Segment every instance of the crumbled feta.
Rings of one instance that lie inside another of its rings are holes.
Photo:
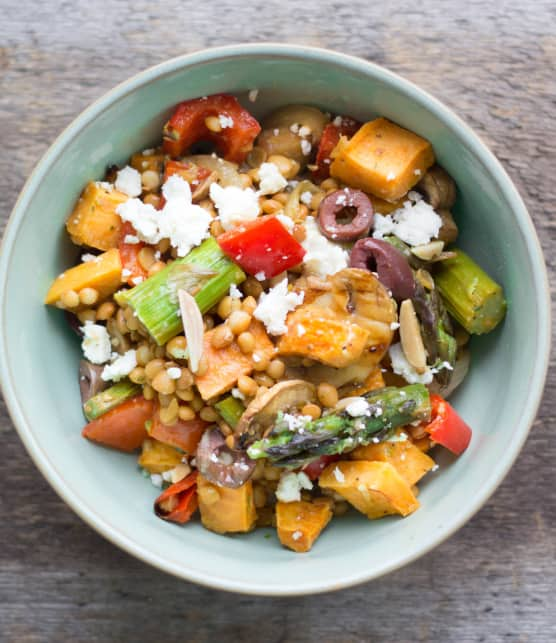
[[[233,397],[240,400],[245,400],[245,395],[236,387],[237,388],[232,388],[231,392],[232,396]]]
[[[302,536],[303,535],[301,531],[297,530],[292,533],[292,539],[295,541],[299,540]]]
[[[110,359],[111,351],[111,345],[109,336],[105,326],[97,324],[87,321],[80,329],[83,334],[83,338],[81,346],[83,351],[84,357],[90,362],[94,364],[102,364],[106,362]]]
[[[128,268],[123,268],[121,274],[123,279],[127,279],[132,274],[131,270],[127,269]]]
[[[131,198],[117,207],[116,211],[123,221],[131,223],[139,238],[149,244],[157,244],[161,237],[159,232],[158,221],[160,214],[151,204],[147,204],[136,198]]]
[[[259,91],[258,89],[253,89],[248,92],[248,98],[250,102],[255,102],[257,99]]]
[[[234,123],[233,118],[229,116],[222,114],[221,113],[218,117],[221,128],[224,129],[233,127]]]
[[[389,172],[386,178],[387,178],[388,181],[391,181],[395,179],[396,178],[396,174],[392,172]]]
[[[140,195],[142,191],[141,176],[137,170],[129,166],[126,166],[117,172],[117,177],[115,183],[116,189],[131,197],[136,197]]]
[[[175,380],[179,379],[181,376],[182,372],[180,368],[176,367],[171,367],[166,370],[167,375],[170,379]]]
[[[407,195],[408,199],[414,202],[422,201],[423,197],[419,192],[412,190],[407,193]]]
[[[393,331],[397,330],[400,326],[399,322],[391,322],[390,325],[390,329]]]
[[[281,174],[277,165],[269,162],[261,163],[259,170],[259,189],[258,193],[261,195],[274,194],[284,189],[287,185],[287,181]]]
[[[243,293],[239,289],[235,283],[232,283],[229,290],[229,296],[233,298],[240,299],[244,298],[243,297]]]
[[[436,472],[439,468],[439,466],[436,462],[431,469],[431,472]]]
[[[143,276],[137,276],[133,278],[132,277],[131,282],[135,285],[137,285],[143,282],[144,280]]]
[[[254,276],[258,281],[262,281],[266,280],[266,273],[265,275],[264,271],[258,271]]]
[[[273,335],[280,335],[287,332],[287,328],[285,322],[288,312],[292,311],[298,306],[302,304],[304,297],[304,293],[289,292],[287,279],[283,279],[279,284],[272,288],[266,293],[262,293],[257,306],[254,312],[254,317],[258,319],[264,323],[268,332]]]
[[[318,225],[314,217],[307,217],[305,221],[305,230],[306,234],[305,238],[301,243],[306,252],[304,259],[304,264],[305,270],[309,273],[322,277],[333,274],[347,267],[349,255],[347,251],[337,244],[330,241],[320,232]]]
[[[140,242],[139,238],[135,235],[126,234],[124,238],[124,243],[129,244],[137,244]]]
[[[311,128],[305,125],[304,125],[300,127],[298,132],[299,136],[304,137],[308,137],[312,132]]]
[[[309,190],[302,192],[300,196],[300,201],[306,205],[309,206],[311,203],[313,195],[312,194]]]
[[[414,175],[419,176],[421,175],[421,170],[419,169],[415,169],[414,171]]]
[[[290,131],[293,133],[298,134],[299,132],[300,127],[298,123],[292,123],[294,124],[290,125]]]
[[[369,414],[369,405],[367,401],[363,398],[355,399],[348,404],[345,409],[347,413],[353,417],[358,417]]]
[[[297,324],[297,332],[298,336],[303,336],[305,333],[306,335],[306,328],[301,324]]]
[[[97,180],[96,185],[101,188],[108,192],[110,192],[114,189],[114,185],[112,183],[104,181],[98,181]]]
[[[342,124],[342,116],[338,115],[339,116],[336,116],[332,122],[336,127],[340,127]]]
[[[305,139],[304,139],[300,141],[301,150],[303,154],[303,155],[307,156],[310,154],[312,147],[311,142]]]
[[[224,230],[228,230],[242,222],[254,220],[260,214],[260,207],[257,193],[251,188],[242,189],[235,186],[229,186],[224,188],[216,183],[210,185],[210,197],[214,203],[218,211],[220,221]]]
[[[302,472],[296,474],[295,472],[288,472],[281,475],[276,492],[276,498],[282,502],[290,502],[299,501],[301,498],[301,489],[311,490],[313,486],[307,475]]]
[[[90,253],[86,253],[81,256],[81,261],[84,263],[88,263],[97,260],[97,256]]]
[[[103,370],[101,376],[102,380],[107,381],[118,381],[129,374],[137,365],[136,354],[135,350],[131,349],[122,355],[115,353],[113,354],[111,363],[106,365]]]
[[[155,487],[160,488],[162,487],[164,480],[162,475],[160,474],[156,474],[156,473],[150,475],[151,482]]]
[[[308,422],[312,421],[312,416],[302,415],[295,415],[287,413],[283,413],[281,417],[281,421],[287,425],[289,431],[302,433],[304,429]]]
[[[345,477],[343,473],[339,468],[337,465],[333,471],[334,476],[339,483],[343,483],[345,481]]]
[[[430,242],[432,238],[437,238],[443,220],[426,201],[420,200],[413,202],[407,199],[402,207],[396,210],[390,215],[375,214],[373,237],[380,239],[389,234],[394,234],[402,240],[412,246],[424,245]]]
[[[289,233],[292,233],[293,229],[294,229],[295,223],[292,218],[285,214],[280,212],[280,213],[276,214],[275,216],[286,229]]]
[[[420,374],[412,367],[407,360],[403,351],[401,344],[397,343],[390,346],[389,353],[393,372],[401,376],[410,384],[417,383],[428,384],[432,382],[433,378],[433,374],[429,368],[426,369],[424,373]]]

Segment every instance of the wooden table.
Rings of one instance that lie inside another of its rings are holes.
[[[316,597],[272,599],[237,596],[198,587],[158,572],[110,545],[73,514],[47,485],[25,452],[0,401],[1,464],[0,579],[0,640],[11,643],[47,641],[281,641],[380,642],[555,641],[556,445],[556,373],[552,371],[533,431],[513,470],[487,505],[457,535],[407,568],[361,587]],[[0,214],[3,227],[24,180],[51,141],[85,106],[129,75],[172,56],[208,46],[248,41],[294,42],[333,48],[381,63],[427,89],[467,120],[498,155],[525,199],[538,230],[552,276],[556,273],[555,182],[556,117],[556,6],[553,0],[518,1],[450,0],[370,2],[363,0],[252,3],[224,0],[149,2],[0,0]]]

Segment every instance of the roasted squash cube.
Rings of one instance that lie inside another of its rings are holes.
[[[277,531],[280,542],[285,546],[297,552],[305,552],[309,551],[320,534],[332,517],[331,502],[317,502],[296,501],[288,503],[278,502],[276,506],[276,519]]]
[[[400,514],[404,516],[408,515],[418,508],[419,504],[406,480],[398,473],[392,464],[386,462],[352,461],[340,461],[331,464],[324,470],[319,478],[319,484],[321,488],[333,490],[341,496],[370,519],[377,519],[389,514]]]
[[[348,142],[344,142],[335,150],[336,154],[330,169],[331,175],[353,187],[361,189],[390,202],[395,202],[406,194],[420,179],[435,160],[433,149],[428,141],[413,133],[383,118],[379,118],[363,125]]]
[[[99,182],[89,182],[71,214],[66,221],[66,227],[71,239],[75,244],[103,250],[108,250],[118,246],[120,236],[121,220],[115,209],[129,197],[114,189],[108,189]]]
[[[250,480],[240,487],[235,489],[217,486],[199,475],[197,479],[197,490],[202,524],[208,529],[217,533],[242,532],[249,532],[254,526],[257,519],[253,496],[253,486]]]
[[[183,455],[180,451],[173,447],[153,439],[145,439],[142,445],[142,451],[138,461],[139,466],[153,474],[159,474],[172,469],[182,462]]]
[[[84,288],[94,288],[98,293],[98,302],[110,296],[120,287],[122,266],[118,249],[112,249],[100,255],[93,261],[83,263],[68,269],[54,280],[45,298],[45,304],[56,305],[64,292],[71,290],[78,292]],[[72,309],[73,313],[85,307],[81,305]]]
[[[424,453],[410,441],[391,442],[386,441],[378,444],[373,444],[358,447],[349,454],[350,459],[387,462],[393,465],[399,474],[405,479],[409,486],[413,486],[429,471],[434,467],[434,460]]]

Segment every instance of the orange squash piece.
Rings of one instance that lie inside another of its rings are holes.
[[[105,299],[114,293],[121,285],[121,278],[122,266],[119,252],[116,247],[100,255],[93,261],[83,263],[68,269],[55,279],[48,292],[45,299],[46,304],[55,305],[59,300],[62,294],[71,289],[77,293],[84,288],[94,288],[99,294],[98,302]],[[71,311],[77,311],[87,306],[79,306]]]
[[[207,371],[203,375],[195,377],[195,383],[203,400],[208,400],[229,390],[234,386],[241,375],[248,375],[252,372],[254,364],[252,355],[244,355],[235,341],[225,348],[217,349],[212,346],[212,337],[215,330],[205,332],[203,342],[203,353],[208,365]],[[275,351],[274,345],[267,335],[263,325],[259,322],[254,320],[249,327],[249,332],[255,337],[255,352],[270,359]]]
[[[293,501],[288,503],[280,502],[276,503],[276,522],[278,538],[283,545],[299,553],[309,551],[320,534],[332,518],[331,503],[327,501],[319,502]]]
[[[344,387],[341,392],[341,397],[361,396],[371,391],[386,387],[381,367],[379,365],[368,375],[362,383],[356,385]]]
[[[342,141],[335,149],[335,157],[330,168],[331,176],[344,182],[352,187],[359,188],[389,202],[395,202],[406,194],[435,162],[434,152],[430,143],[416,134],[397,125],[383,118],[379,118],[363,125],[349,141]]]
[[[349,454],[350,459],[357,460],[378,461],[390,463],[405,480],[411,486],[415,485],[424,475],[434,467],[435,463],[433,459],[423,452],[409,440],[397,442],[390,442],[386,441],[378,444],[370,444],[366,446],[359,446]]]
[[[141,454],[138,459],[138,465],[152,474],[155,473],[159,474],[172,469],[182,462],[183,454],[175,448],[169,445],[153,439],[147,439],[143,441]]]
[[[73,243],[101,250],[107,250],[118,247],[120,236],[121,219],[116,212],[117,206],[126,201],[129,197],[113,188],[108,190],[98,182],[90,182],[86,186],[73,211],[66,221],[66,228]]]
[[[162,174],[164,169],[164,163],[167,156],[159,150],[154,149],[152,150],[147,150],[147,155],[142,151],[133,154],[130,159],[129,165],[141,173],[148,170]]]
[[[235,489],[217,486],[199,475],[197,479],[197,490],[202,524],[208,529],[217,533],[247,532],[254,528],[256,520],[256,511],[254,503],[252,482],[250,480],[240,487]]]
[[[408,515],[419,507],[419,503],[405,479],[397,472],[393,465],[387,462],[351,461],[340,461],[331,464],[324,470],[319,478],[319,484],[321,488],[333,490],[341,496],[370,519],[377,519],[390,514]]]

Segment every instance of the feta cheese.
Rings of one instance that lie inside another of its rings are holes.
[[[335,117],[332,122],[336,127],[340,127],[342,124],[342,116],[339,115]]]
[[[367,401],[363,398],[357,398],[352,401],[347,405],[345,409],[347,413],[353,417],[358,417],[366,415],[369,413],[369,405]]]
[[[414,202],[410,200],[405,201],[402,207],[396,210],[390,215],[375,214],[373,237],[380,239],[389,234],[394,234],[402,240],[412,246],[424,245],[430,242],[432,238],[437,238],[443,220],[426,201],[420,199]]]
[[[248,98],[250,102],[255,102],[257,99],[259,91],[258,89],[253,89],[248,92]]]
[[[301,531],[297,530],[292,533],[292,539],[295,541],[299,540],[302,536],[303,535]]]
[[[131,282],[135,285],[137,285],[143,282],[144,280],[145,279],[141,276],[137,276],[133,278],[132,277]]]
[[[83,334],[83,338],[81,346],[83,351],[84,357],[90,362],[94,364],[102,364],[106,362],[110,359],[111,351],[111,345],[109,336],[105,326],[97,324],[87,321],[80,329]]]
[[[126,234],[124,238],[124,243],[129,244],[137,244],[140,242],[139,238],[135,235]]]
[[[320,232],[318,225],[314,217],[307,217],[305,223],[306,238],[300,243],[306,252],[304,259],[304,266],[306,271],[317,276],[322,277],[333,274],[348,267],[349,253],[337,244],[330,241]]]
[[[233,118],[229,116],[222,114],[221,113],[218,117],[221,128],[224,129],[233,127],[234,123]]]
[[[276,492],[276,498],[282,502],[290,502],[299,501],[301,498],[301,489],[311,490],[313,486],[307,475],[302,472],[296,474],[295,472],[288,472],[281,475]]]
[[[137,234],[140,240],[150,244],[157,244],[161,237],[159,233],[158,222],[160,214],[152,205],[143,203],[139,198],[130,198],[125,202],[117,206],[116,211],[123,221],[131,223]]]
[[[170,176],[162,186],[162,193],[166,201],[182,201],[191,202],[192,195],[189,183],[178,174],[175,174]]]
[[[258,281],[262,281],[266,280],[266,273],[265,275],[264,271],[258,271],[254,276]]]
[[[122,355],[115,353],[113,354],[111,363],[106,365],[103,370],[101,376],[102,380],[107,381],[118,381],[129,374],[137,365],[136,355],[135,350],[131,349]]]
[[[156,474],[156,473],[150,475],[151,482],[155,487],[160,488],[162,487],[163,483],[164,480],[162,475],[160,474]]]
[[[289,128],[292,133],[298,134],[299,132],[300,127],[298,123],[293,123]]]
[[[389,172],[386,178],[387,178],[387,181],[391,181],[395,179],[396,177],[395,173],[391,172]]]
[[[303,154],[303,155],[307,156],[310,154],[312,147],[311,142],[305,139],[304,139],[300,141],[301,150]]]
[[[214,203],[219,215],[220,221],[224,230],[228,230],[243,222],[253,220],[260,214],[260,208],[257,193],[251,188],[242,189],[235,186],[229,186],[224,188],[216,183],[210,185],[210,197]]]
[[[393,331],[398,330],[400,326],[399,322],[391,322],[390,325],[390,329]]]
[[[108,192],[112,192],[113,188],[114,190],[114,186],[112,183],[104,181],[97,181],[95,185],[103,189]]]
[[[312,200],[312,196],[313,196],[311,192],[307,190],[307,191],[302,192],[300,196],[300,201],[306,205],[308,206],[310,205]]]
[[[231,392],[232,396],[233,397],[240,400],[245,400],[246,398],[244,394],[236,387],[237,388],[232,388]]]
[[[337,465],[333,471],[334,476],[339,483],[343,483],[345,481],[345,477],[343,473],[339,468]]]
[[[287,181],[281,174],[277,165],[269,162],[261,163],[259,170],[259,189],[258,193],[261,195],[274,194],[284,189],[287,185]]]
[[[264,323],[268,332],[273,335],[280,335],[287,332],[287,328],[285,322],[288,312],[292,311],[298,306],[302,304],[304,297],[304,293],[289,292],[287,279],[283,279],[279,284],[272,288],[266,293],[262,293],[257,306],[254,312],[254,317],[258,319]]]
[[[171,367],[166,370],[167,375],[170,379],[175,380],[179,379],[181,377],[181,373],[182,373],[181,369],[177,367]]]
[[[229,296],[233,298],[239,299],[243,299],[243,294],[239,289],[236,284],[232,283],[229,290]]]
[[[275,216],[286,229],[290,234],[293,230],[295,225],[295,223],[292,218],[281,212],[275,215]]]
[[[136,197],[140,195],[142,191],[141,176],[137,170],[129,166],[126,166],[117,172],[117,177],[115,183],[116,189],[131,197]]]
[[[97,260],[97,256],[90,253],[86,253],[81,256],[81,261],[84,263],[88,263]]]
[[[389,353],[393,372],[401,376],[410,384],[416,383],[429,384],[433,381],[433,373],[428,367],[424,373],[420,374],[412,367],[407,360],[403,351],[401,344],[398,343],[390,346]]]
[[[299,136],[304,137],[308,137],[312,132],[311,128],[305,125],[304,125],[300,127],[298,132]]]

